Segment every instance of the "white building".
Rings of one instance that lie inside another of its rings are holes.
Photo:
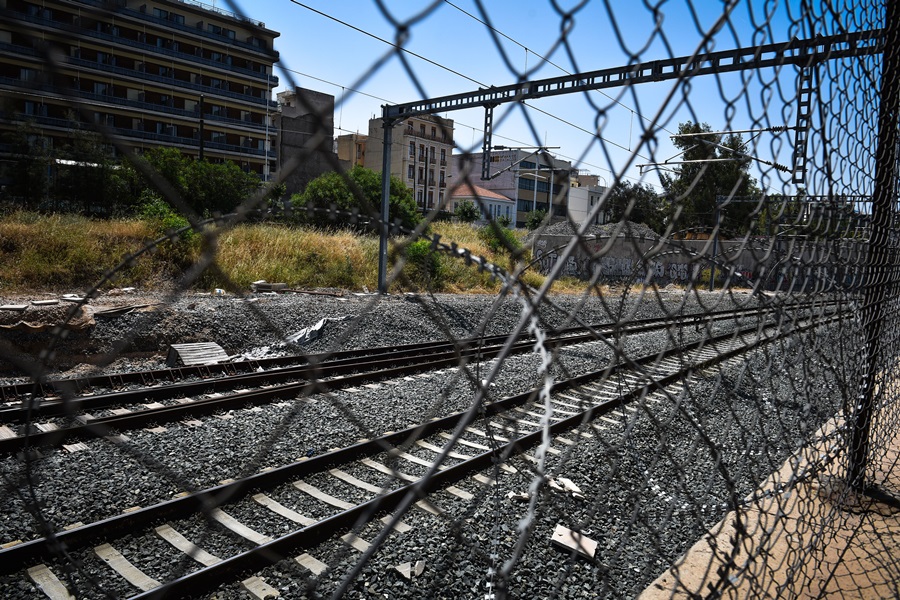
[[[475,223],[481,225],[487,224],[489,220],[505,217],[509,219],[512,225],[515,221],[516,202],[511,199],[497,192],[475,185],[464,184],[451,190],[450,198],[447,208],[450,212],[455,212],[460,203],[468,200],[478,207],[482,216]]]

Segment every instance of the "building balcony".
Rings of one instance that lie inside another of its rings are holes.
[[[42,86],[41,91],[55,94],[62,100],[72,95],[84,99],[113,105],[127,109],[138,109],[180,117],[184,117],[196,121],[199,117],[200,112],[176,108],[160,104],[156,104],[105,94],[98,94],[53,86]],[[205,114],[204,119],[208,122],[238,125],[244,128],[262,131],[266,129],[265,123],[258,124],[239,119],[235,119],[211,114]],[[22,87],[24,83],[19,79],[0,77],[0,86]]]
[[[260,80],[264,80],[275,87],[279,84],[277,76],[227,65],[192,54],[150,44],[86,28],[78,28],[79,35],[109,42],[111,47],[122,46],[130,47],[152,55],[154,54],[175,57],[190,63],[214,67],[227,72],[234,72]],[[19,20],[58,29],[68,37],[72,37],[71,26],[49,19],[9,10],[0,10],[0,14],[5,14],[13,20]],[[174,23],[132,11],[127,10],[147,19],[160,21],[168,25],[174,26]],[[193,32],[198,31],[193,28],[187,28]],[[214,37],[221,39],[219,35]]]

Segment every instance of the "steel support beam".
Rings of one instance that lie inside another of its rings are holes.
[[[476,91],[386,106],[385,117],[396,118],[490,106],[581,92],[705,75],[781,66],[790,64],[801,65],[833,59],[877,54],[882,52],[884,47],[883,30],[879,29],[770,44],[640,63],[553,78],[480,89]]]

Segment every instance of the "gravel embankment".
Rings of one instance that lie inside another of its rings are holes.
[[[507,492],[527,492],[535,482],[534,463],[518,457],[508,463],[517,471],[500,473],[499,484],[488,489],[469,479],[457,485],[476,496],[468,502],[442,491],[433,500],[447,512],[440,518],[414,509],[404,517],[413,531],[392,535],[350,586],[350,597],[485,597],[490,571],[521,552],[507,580],[512,597],[633,597],[725,513],[730,482],[736,482],[733,497],[743,497],[839,407],[839,379],[848,375],[827,367],[836,344],[828,332],[796,342],[779,342],[745,360],[703,373],[684,390],[655,403],[643,402],[639,410],[586,436],[566,435],[575,444],[554,443],[544,473],[569,478],[583,490],[583,499],[544,486],[534,507],[507,499]],[[171,497],[176,493],[283,464],[367,437],[467,408],[474,394],[470,379],[482,379],[495,362],[469,366],[470,377],[454,369],[404,383],[240,410],[203,420],[203,425],[170,424],[163,433],[129,432],[129,443],[118,446],[97,439],[83,452],[45,451],[26,473],[19,456],[0,459],[0,472],[19,494],[7,494],[0,518],[0,543],[39,536],[35,513],[58,529],[78,520],[101,518]],[[85,354],[118,370],[163,366],[169,343],[215,340],[230,354],[298,351],[280,343],[287,336],[324,319],[354,318],[326,323],[320,338],[301,348],[305,352],[404,344],[443,338],[509,332],[522,320],[522,304],[490,297],[254,296],[250,303],[238,298],[190,295],[142,312],[95,319],[96,325],[60,340],[56,356],[64,376],[88,371],[67,357]],[[573,314],[588,324],[704,310],[719,310],[757,301],[743,293],[725,296],[665,291],[640,298],[619,294],[604,298],[555,297],[540,309],[542,327],[571,325]],[[322,593],[327,596],[361,555],[336,541],[309,551],[332,567],[311,590],[307,585],[309,572],[286,560],[260,574],[287,599]],[[157,578],[167,579],[184,566],[174,550],[152,535],[117,541],[115,546]],[[491,394],[500,398],[539,382],[539,354],[507,358],[498,369]],[[604,366],[613,354],[609,340],[559,352],[550,371],[558,378]],[[599,543],[596,561],[573,559],[548,543],[557,523],[579,529]],[[196,519],[177,527],[211,553],[228,557],[243,546],[235,537]],[[267,536],[283,534],[288,525],[247,498],[227,510]],[[618,346],[629,356],[639,356],[672,342],[665,334],[631,336]],[[0,598],[39,598],[41,593],[17,574],[0,578]],[[99,562],[90,549],[76,553],[87,566],[72,576],[85,598],[103,597],[88,580]],[[323,508],[289,487],[269,493],[312,517]],[[10,335],[22,360],[30,349],[52,339],[49,333]],[[335,495],[353,501],[360,491],[317,475],[309,481]],[[425,559],[425,572],[410,581],[401,578],[394,565]],[[115,598],[136,593],[128,584],[105,575],[101,582]],[[211,598],[248,598],[238,584],[227,584]],[[154,304],[163,298],[143,296],[115,301]],[[371,524],[360,535],[372,540],[380,529]],[[404,463],[402,471],[421,475],[423,467]],[[523,522],[528,525],[522,548],[516,548]],[[42,510],[28,512],[36,498]],[[709,444],[722,454],[718,463]],[[684,336],[704,335],[692,328]]]

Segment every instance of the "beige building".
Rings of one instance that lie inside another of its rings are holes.
[[[413,196],[420,210],[427,211],[444,205],[450,176],[450,163],[453,147],[453,121],[436,116],[426,116],[405,118],[394,125],[392,135],[391,174],[400,179],[413,191]],[[369,133],[365,150],[365,167],[381,172],[383,161],[383,128],[381,118],[376,118],[369,121]]]
[[[338,136],[336,142],[336,150],[339,162],[344,169],[348,170],[357,165],[366,166],[365,161],[366,151],[368,136],[357,133]]]

